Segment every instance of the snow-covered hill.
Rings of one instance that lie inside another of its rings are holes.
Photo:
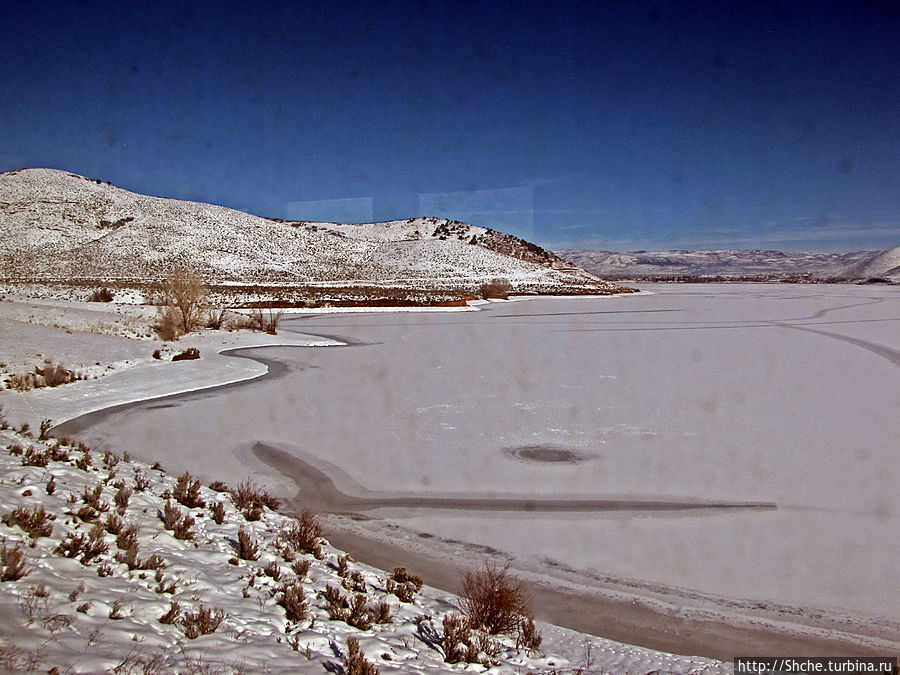
[[[0,174],[0,277],[10,280],[154,281],[163,278],[175,265],[198,270],[206,280],[219,283],[369,283],[421,288],[470,288],[493,278],[508,278],[516,290],[557,292],[571,289],[613,293],[616,289],[549,252],[514,237],[488,229],[439,218],[419,218],[382,223],[350,225],[288,221],[262,218],[219,206],[135,194],[103,182],[52,169],[26,169]]]
[[[892,279],[900,283],[900,247],[884,251],[863,251],[848,253],[804,253],[761,250],[698,250],[615,252],[600,250],[570,249],[557,251],[560,256],[593,274],[607,278],[627,279],[641,278],[710,277],[783,279],[794,277],[804,277],[811,280],[836,280],[857,281],[878,278]]]

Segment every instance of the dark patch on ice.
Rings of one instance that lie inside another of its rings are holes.
[[[547,463],[576,464],[592,458],[573,450],[548,444],[530,445],[504,448],[503,453],[510,458],[521,461]]]
[[[256,442],[250,447],[255,456],[295,483],[304,506],[318,511],[345,515],[386,508],[403,508],[463,511],[525,513],[588,513],[593,512],[659,514],[716,512],[722,510],[769,510],[777,508],[776,504],[769,502],[702,500],[691,498],[675,498],[663,497],[637,498],[629,496],[588,498],[570,498],[565,496],[532,498],[515,495],[472,496],[416,494],[367,490],[358,485],[349,485],[351,493],[343,492],[326,471],[270,443]]]

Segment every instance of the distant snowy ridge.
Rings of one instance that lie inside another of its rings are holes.
[[[603,282],[552,253],[521,239],[485,228],[439,218],[419,218],[381,223],[349,225],[268,219],[215,205],[139,195],[93,179],[53,169],[25,169],[0,174],[0,277],[10,280],[120,280],[149,281],[161,279],[176,265],[198,270],[207,280],[223,283],[388,283],[400,286],[428,287],[473,286],[493,278],[508,278],[516,290],[564,291],[567,287],[615,293],[617,286]]]
[[[834,280],[857,281],[878,278],[900,282],[900,247],[884,251],[863,251],[848,253],[806,253],[759,250],[691,250],[616,252],[601,250],[569,249],[556,251],[560,256],[595,275],[615,279],[638,278],[711,277],[718,276],[734,278],[768,278],[777,279],[801,276],[814,280]]]

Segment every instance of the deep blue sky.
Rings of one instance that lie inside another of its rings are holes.
[[[628,249],[691,248],[772,248],[790,250],[848,250],[900,246],[900,5],[895,2],[740,2],[318,2],[312,3],[97,2],[5,3],[0,11],[0,170],[42,166],[73,171],[143,193],[212,202],[271,217],[354,221],[426,215],[448,216],[518,234],[543,245]]]

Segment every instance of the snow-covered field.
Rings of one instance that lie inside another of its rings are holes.
[[[729,666],[705,659],[674,656],[542,624],[543,640],[539,653],[517,648],[513,637],[487,643],[495,666],[446,664],[440,646],[442,620],[459,602],[449,594],[427,587],[409,604],[387,591],[386,573],[351,561],[350,570],[359,572],[369,604],[388,603],[392,621],[361,630],[329,616],[324,588],[346,583],[337,572],[342,551],[324,544],[324,557],[296,556],[311,563],[308,572],[299,572],[274,542],[292,520],[266,510],[259,520],[247,521],[227,494],[202,488],[199,495],[207,506],[179,507],[194,519],[191,539],[178,539],[162,525],[167,493],[175,493],[175,475],[150,468],[149,462],[168,457],[170,471],[188,463],[207,480],[224,479],[233,487],[250,476],[292,495],[290,483],[269,473],[255,473],[252,455],[199,451],[192,443],[208,421],[195,418],[196,428],[170,446],[155,434],[127,439],[107,458],[95,447],[89,467],[81,450],[35,439],[38,420],[49,418],[59,421],[108,405],[229,382],[244,383],[193,397],[220,397],[291,375],[298,366],[272,364],[265,379],[266,367],[254,360],[214,355],[218,350],[272,343],[301,347],[335,345],[334,340],[285,331],[275,338],[244,332],[211,332],[185,337],[175,346],[144,339],[143,309],[7,299],[0,304],[3,368],[16,373],[52,356],[90,378],[66,385],[26,392],[0,391],[4,415],[16,427],[29,420],[34,431],[0,430],[0,520],[3,575],[18,551],[28,575],[0,582],[0,672],[206,672],[340,672],[352,637],[381,672],[429,672],[469,670],[480,672],[728,672]],[[284,582],[299,575],[309,610],[305,618],[289,622],[282,604]],[[8,515],[18,508],[46,510],[52,530],[32,540]],[[137,529],[138,558],[126,564],[124,547],[112,532],[115,514]],[[224,616],[214,633],[194,637],[185,618],[205,607]],[[155,347],[166,357],[186,346],[199,346],[202,359],[177,363],[148,356]],[[245,528],[261,548],[257,560],[237,559],[240,528]],[[96,542],[97,556],[70,555],[81,535]],[[97,496],[105,533],[84,510],[92,493]],[[161,569],[142,569],[137,560],[147,561],[155,554],[166,563]],[[159,621],[177,601],[181,615],[172,624]],[[116,498],[122,489],[134,490],[124,506]],[[264,438],[275,421],[257,420]],[[217,523],[211,507],[223,503],[222,522]],[[165,409],[174,399],[149,403],[154,409]],[[56,457],[34,460],[55,447]],[[157,456],[142,463],[136,457],[155,452]],[[420,316],[453,315],[425,311]]]
[[[252,352],[271,364],[272,375],[247,386],[155,402],[82,422],[78,435],[93,444],[124,448],[139,458],[161,459],[167,467],[237,480],[251,467],[256,478],[288,496],[300,490],[293,503],[364,513],[370,520],[333,518],[332,526],[361,538],[407,545],[409,552],[439,550],[459,561],[493,552],[539,584],[573,590],[601,601],[629,599],[667,615],[750,631],[760,629],[894,653],[900,640],[900,551],[895,535],[900,519],[894,498],[900,473],[895,447],[900,436],[900,330],[900,293],[893,287],[757,285],[654,286],[654,294],[604,299],[549,299],[493,304],[478,313],[316,315],[284,321],[282,333],[300,332],[335,338],[352,346],[325,350],[268,349]],[[546,607],[543,616],[584,626],[561,610]],[[691,644],[714,641],[714,629]]]

